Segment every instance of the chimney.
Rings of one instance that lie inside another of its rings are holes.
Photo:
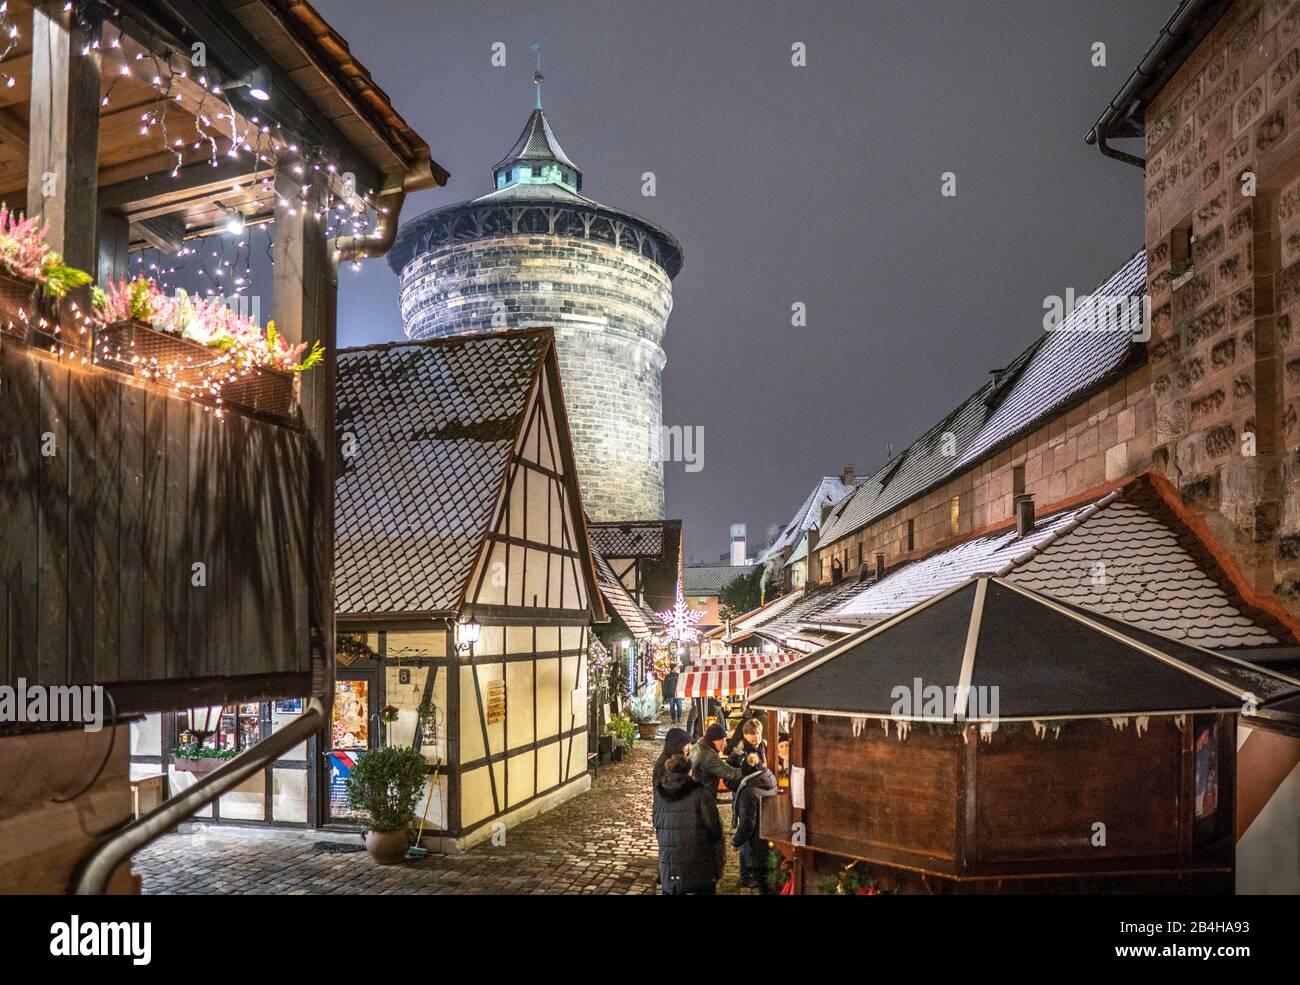
[[[730,526],[730,562],[732,566],[740,566],[746,564],[746,540],[747,532],[746,525],[742,523],[735,523]]]
[[[1017,532],[1020,537],[1026,536],[1035,529],[1035,511],[1034,496],[1030,494],[1021,494],[1014,497],[1013,506],[1017,524]]]
[[[875,554],[875,576],[876,580],[882,580],[885,576],[885,555],[882,551]]]
[[[855,480],[855,471],[853,465],[849,464],[844,466],[842,473],[842,484],[848,486],[852,486]]]

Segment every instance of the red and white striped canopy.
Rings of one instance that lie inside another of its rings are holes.
[[[704,670],[754,668],[770,669],[787,663],[797,658],[799,654],[790,652],[771,654],[731,654],[716,656],[700,656],[693,661],[691,670]]]
[[[685,698],[733,696],[743,696],[752,681],[777,668],[781,663],[773,663],[762,666],[742,666],[703,668],[692,668],[679,675],[677,696]]]

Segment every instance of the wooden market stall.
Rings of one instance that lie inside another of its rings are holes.
[[[1300,693],[1300,682],[1036,593],[999,578],[979,577],[763,677],[751,689],[751,707],[793,716],[790,790],[763,804],[762,831],[795,861],[795,887],[799,892],[852,891],[857,887],[913,893],[1115,892],[1217,893],[1233,891],[1234,716],[1276,711]]]

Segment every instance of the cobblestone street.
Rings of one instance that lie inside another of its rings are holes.
[[[593,894],[643,895],[656,893],[657,853],[651,818],[651,770],[662,744],[638,741],[632,755],[622,763],[607,765],[596,771],[591,790],[540,816],[510,829],[504,847],[485,843],[459,856],[439,855],[394,866],[376,865],[365,852],[322,851],[323,835],[312,831],[215,827],[165,836],[135,856],[134,865],[146,894]],[[718,892],[739,894],[736,852],[728,848],[728,865]],[[729,826],[729,805],[720,805],[725,832]]]

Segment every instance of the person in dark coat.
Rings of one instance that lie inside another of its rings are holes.
[[[706,730],[704,736],[691,747],[690,758],[691,775],[695,780],[708,788],[716,802],[718,782],[720,780],[730,789],[734,790],[742,777],[739,768],[723,761],[720,754],[726,739],[726,731],[722,725],[715,723]]]
[[[739,848],[741,887],[758,888],[761,894],[766,895],[772,893],[768,882],[769,844],[759,833],[760,801],[777,793],[776,778],[757,753],[749,753],[743,767],[744,774],[736,790],[733,818],[734,831],[731,840],[732,847]]]
[[[674,727],[669,729],[665,736],[664,747],[653,768],[653,784],[657,785],[664,772],[664,766],[667,759],[674,755],[683,754],[688,748],[690,744],[690,738],[684,729]]]
[[[679,676],[682,668],[679,663],[665,676],[662,682],[662,696],[672,715],[673,724],[680,724],[682,716],[682,699],[677,695]]]
[[[762,761],[767,762],[767,745],[763,737],[763,728],[762,721],[756,717],[739,722],[731,738],[724,747],[724,752],[730,765],[740,768],[750,753],[757,753]]]
[[[659,878],[663,895],[714,894],[725,863],[725,844],[716,806],[709,791],[690,777],[690,765],[686,757],[679,753],[666,759],[664,772],[655,785],[653,819],[659,850]]]

